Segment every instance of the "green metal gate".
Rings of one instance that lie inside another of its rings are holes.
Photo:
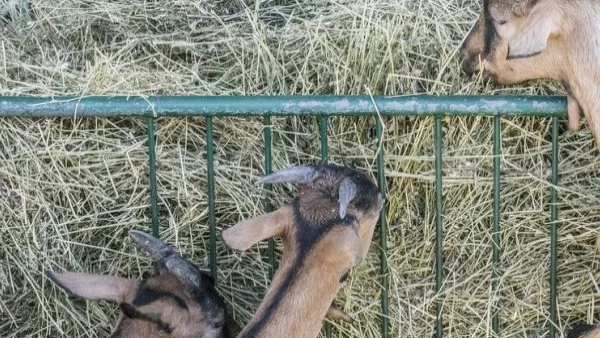
[[[548,205],[551,239],[549,275],[550,285],[549,332],[551,338],[556,337],[557,304],[556,300],[557,254],[557,229],[558,139],[558,118],[566,116],[566,98],[553,96],[402,96],[397,97],[369,96],[155,96],[151,97],[59,97],[49,98],[27,97],[0,97],[0,117],[16,116],[31,117],[146,117],[149,156],[151,203],[151,229],[154,235],[159,235],[158,215],[155,140],[155,119],[159,117],[188,117],[193,116],[206,118],[208,197],[210,239],[209,252],[211,273],[216,277],[217,261],[216,246],[213,143],[213,117],[239,117],[262,116],[264,120],[264,149],[266,174],[271,173],[271,116],[312,116],[320,120],[321,159],[326,163],[328,156],[328,116],[375,116],[378,145],[382,142],[382,117],[399,116],[434,116],[436,212],[436,257],[435,268],[436,290],[439,294],[442,289],[443,273],[443,209],[442,180],[442,118],[446,116],[494,116],[493,153],[493,178],[494,192],[493,215],[493,268],[492,293],[498,294],[498,271],[501,252],[500,239],[500,168],[501,120],[502,116],[538,116],[552,119],[551,181],[551,197]],[[380,253],[382,337],[389,337],[388,308],[387,226],[384,206],[379,223],[381,253]],[[377,171],[378,183],[385,200],[384,148],[379,147],[377,154]],[[442,299],[438,298],[437,306],[436,337],[441,338],[443,326]],[[274,246],[270,240],[268,253],[271,277],[274,264]],[[492,331],[499,333],[499,316],[494,312],[492,319]],[[332,335],[328,327],[327,336]]]

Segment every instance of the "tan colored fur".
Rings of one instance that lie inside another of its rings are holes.
[[[273,236],[281,237],[283,241],[283,250],[282,259],[264,298],[252,319],[246,326],[238,337],[254,337],[271,338],[280,337],[313,338],[318,336],[324,318],[327,314],[347,316],[339,310],[330,307],[341,286],[340,281],[349,270],[360,263],[367,253],[382,204],[379,194],[375,206],[368,214],[362,214],[351,205],[347,212],[357,218],[355,226],[336,225],[328,232],[311,248],[293,278],[293,282],[283,295],[276,292],[282,288],[289,273],[296,268],[298,253],[297,233],[307,229],[300,229],[300,225],[295,223],[294,208],[290,205],[284,206],[276,211],[243,221],[232,227],[223,231],[222,236],[225,243],[233,249],[245,250],[255,243]],[[299,191],[299,208],[308,222],[304,227],[312,227],[315,232],[321,231],[320,225],[322,220],[334,220],[340,212],[336,200],[323,197],[320,190],[306,188]],[[253,326],[266,319],[266,323],[259,332],[250,333]],[[278,307],[274,311],[268,307],[273,301],[278,301]]]
[[[600,3],[596,0],[519,0],[513,1],[489,0],[489,12],[497,31],[496,46],[489,55],[484,55],[485,21],[483,13],[460,49],[464,70],[469,73],[477,72],[480,66],[478,60],[481,60],[485,75],[495,82],[501,84],[513,84],[527,80],[546,78],[558,80],[566,85],[568,93],[568,114],[570,130],[578,130],[580,110],[582,109],[592,133],[600,149]]]
[[[321,323],[341,286],[340,281],[341,277],[357,262],[358,258],[352,247],[361,245],[354,235],[346,236],[349,229],[335,229],[328,237],[322,240],[306,259],[304,266],[298,273],[293,285],[283,298],[277,312],[273,314],[269,323],[261,333],[260,337],[316,337],[320,331]],[[295,231],[292,226],[287,226],[281,233],[273,233],[272,236],[283,236],[283,255],[278,268],[262,302],[251,320],[245,327],[249,327],[265,315],[267,306],[275,295],[273,291],[279,288],[287,271],[291,269],[296,256],[291,232]],[[290,208],[285,208],[273,213],[280,214],[285,219],[291,217]],[[270,214],[266,219],[261,216],[252,220],[256,224],[267,224]]]

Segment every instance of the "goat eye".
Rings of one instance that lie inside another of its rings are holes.
[[[498,20],[495,22],[499,25],[503,25],[507,23],[507,20]]]

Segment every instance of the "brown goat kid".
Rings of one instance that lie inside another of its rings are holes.
[[[367,253],[383,203],[378,188],[368,176],[351,169],[331,165],[319,166],[301,166],[279,171],[262,179],[257,183],[300,183],[298,194],[291,204],[283,206],[277,210],[240,223],[221,232],[226,245],[235,250],[246,250],[256,243],[273,236],[280,236],[283,241],[282,259],[273,280],[255,314],[240,334],[238,338],[273,338],[278,337],[313,338],[318,336],[323,320],[327,313],[340,312],[329,308],[349,270],[360,263]]]
[[[153,255],[158,272],[153,276],[139,281],[131,279],[101,275],[68,272],[60,273],[46,271],[46,276],[57,285],[72,295],[91,300],[105,300],[118,303],[121,309],[120,317],[110,338],[215,338],[234,337],[236,325],[227,314],[224,303],[213,286],[213,281],[210,276],[202,272],[194,265],[185,260],[169,246],[149,234],[133,230],[128,233],[133,241]]]
[[[580,128],[580,110],[583,110],[592,134],[600,149],[600,1],[596,0],[484,0],[484,8],[482,13],[461,47],[461,62],[464,71],[469,74],[479,72],[482,66],[484,76],[493,82],[500,84],[512,84],[528,80],[545,78],[558,80],[563,84],[568,95],[568,127],[572,132]]]

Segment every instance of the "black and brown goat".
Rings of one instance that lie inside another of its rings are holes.
[[[111,336],[113,338],[224,338],[232,337],[237,333],[235,324],[227,314],[224,302],[218,294],[209,275],[202,272],[193,264],[185,260],[174,250],[165,243],[146,233],[133,230],[128,232],[133,241],[152,255],[158,272],[153,276],[140,281],[132,279],[102,275],[67,272],[60,273],[47,271],[46,276],[57,285],[72,295],[91,300],[104,300],[119,303],[121,311],[116,327]]]
[[[461,47],[461,62],[464,71],[469,74],[479,72],[482,68],[484,77],[498,84],[513,84],[527,80],[547,78],[560,81],[566,89],[568,96],[568,129],[574,131],[579,129],[580,110],[583,110],[591,132],[600,148],[600,1],[596,0],[484,0],[482,13]]]
[[[280,236],[283,241],[282,259],[264,298],[250,322],[244,328],[238,338],[260,337],[265,338],[285,337],[302,338],[313,338],[318,336],[325,315],[341,311],[329,308],[349,270],[359,264],[367,254],[383,202],[377,186],[370,177],[351,169],[332,165],[319,166],[299,166],[277,172],[262,179],[257,183],[300,183],[298,194],[291,204],[283,206],[277,210],[239,223],[221,233],[226,245],[235,250],[246,250],[256,243],[273,236]]]

